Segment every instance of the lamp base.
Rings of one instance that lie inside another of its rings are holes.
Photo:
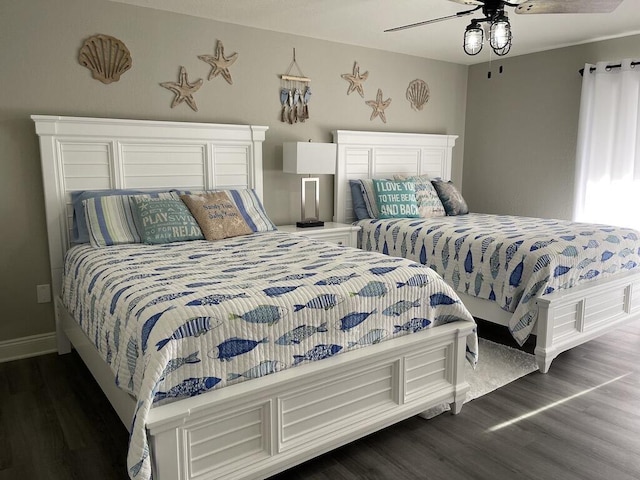
[[[315,220],[308,220],[306,221],[300,221],[295,224],[299,228],[317,227],[321,227],[325,225],[323,221]]]

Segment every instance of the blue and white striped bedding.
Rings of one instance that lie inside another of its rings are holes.
[[[358,242],[364,250],[381,252],[393,256],[412,259],[430,267],[441,275],[455,290],[477,297],[494,301],[503,309],[513,314],[508,325],[512,335],[522,345],[531,333],[537,318],[536,298],[548,293],[640,268],[640,232],[631,229],[550,219],[479,214],[421,219],[363,220],[357,223],[362,227]]]
[[[151,472],[144,424],[150,407],[285,369],[456,320],[474,320],[452,290],[436,273],[414,262],[277,232],[265,232],[213,242],[196,241],[154,245],[131,244],[97,249],[84,245],[74,247],[66,254],[63,302],[111,367],[121,388],[137,397],[139,406],[132,427],[128,464],[131,478],[149,478]],[[467,359],[475,365],[477,353],[477,338],[468,336]]]

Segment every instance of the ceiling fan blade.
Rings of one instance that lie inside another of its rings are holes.
[[[455,14],[447,16],[424,21],[418,22],[411,24],[405,25],[384,30],[384,32],[393,32],[416,27],[439,22],[444,21],[450,19],[457,18],[472,14],[481,8],[481,4],[475,8],[467,11],[459,12]]]
[[[515,10],[517,14],[541,14],[564,13],[609,13],[616,9],[623,0],[529,0],[517,6]]]
[[[495,8],[503,4],[507,6],[515,6],[528,0],[474,0],[449,0],[449,1],[460,4],[471,6],[483,6],[486,4],[491,7],[492,6]]]
[[[482,0],[448,0],[459,4],[467,5],[472,6],[470,5],[477,6],[482,6],[485,2]]]

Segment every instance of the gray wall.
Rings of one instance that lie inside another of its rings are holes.
[[[300,140],[331,141],[331,129],[349,129],[460,134],[454,153],[454,181],[461,182],[468,70],[465,66],[258,30],[99,0],[5,0],[0,3],[0,222],[0,303],[1,307],[0,342],[54,330],[52,304],[37,304],[35,285],[50,283],[40,163],[38,145],[30,114],[46,114],[228,123],[250,123],[270,126],[264,149],[265,207],[276,224],[291,223],[299,217],[299,177],[282,173],[282,142]],[[133,68],[116,83],[107,86],[91,78],[90,72],[76,61],[83,40],[98,32],[121,38],[132,52]],[[210,67],[196,58],[200,54],[213,53],[217,39],[223,40],[227,54],[238,52],[240,57],[231,69],[234,85],[229,85],[219,77],[205,83],[195,96],[200,112],[194,112],[184,104],[171,110],[172,94],[157,83],[177,80],[179,65],[186,66],[190,79],[206,78]],[[279,77],[289,66],[295,46],[299,65],[312,82],[311,120],[304,124],[288,125],[279,122]],[[371,73],[365,85],[365,99],[373,99],[378,87],[393,101],[387,112],[387,124],[369,120],[371,110],[357,94],[346,95],[348,84],[339,74],[350,72],[355,61]],[[406,87],[415,77],[425,80],[431,88],[431,99],[422,112],[414,112],[405,98]],[[321,217],[329,221],[333,210],[333,176],[321,177]]]
[[[582,76],[577,72],[587,63],[640,57],[640,35],[604,41],[511,58],[469,67],[463,184],[464,195],[472,211],[567,219],[572,217],[576,145]],[[487,78],[488,70],[492,70],[492,79]],[[499,73],[499,65],[503,65],[503,73]]]

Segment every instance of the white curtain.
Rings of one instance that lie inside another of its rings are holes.
[[[608,68],[611,62],[598,62],[595,72],[589,73],[593,65],[587,64],[584,70],[579,120],[574,205],[574,220],[579,221],[640,228],[640,65],[634,66],[629,58],[621,62],[621,68]]]

